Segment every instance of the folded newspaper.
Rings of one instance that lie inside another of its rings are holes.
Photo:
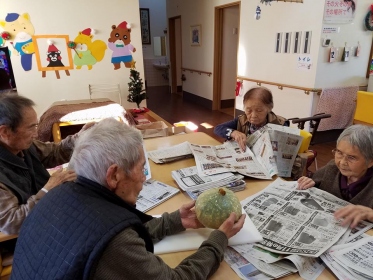
[[[331,247],[328,251],[321,255],[321,258],[324,262],[333,272],[339,279],[360,279],[365,280],[373,278],[373,237],[362,232],[364,232],[372,227],[372,224],[364,221],[359,224],[355,229],[356,232],[350,232],[345,244],[339,244]]]
[[[246,183],[244,180],[240,179],[232,182],[222,186],[220,187],[224,187],[234,192],[237,192],[245,189],[246,185]],[[189,196],[191,198],[195,201],[198,197],[204,190],[196,190],[194,191],[186,191],[186,192]]]
[[[267,124],[248,138],[246,151],[242,151],[237,142],[233,141],[225,142],[224,144],[216,146],[190,144],[190,148],[195,158],[197,168],[199,174],[208,175],[212,175],[225,172],[238,172],[244,175],[260,179],[270,179],[275,175],[283,177],[290,177],[293,165],[303,138],[300,135],[299,129],[285,127],[277,125]]]
[[[146,212],[162,203],[178,193],[180,191],[176,188],[155,180],[148,180],[143,183],[143,188],[139,194],[136,204],[136,208],[142,212]]]
[[[241,202],[243,207],[254,223],[263,237],[264,241],[256,245],[267,250],[282,254],[296,254],[311,257],[318,257],[330,247],[337,242],[340,237],[346,232],[348,225],[342,227],[339,221],[334,218],[333,214],[336,210],[349,204],[349,203],[317,188],[311,188],[307,190],[297,190],[297,182],[287,182],[279,178],[262,191],[255,195],[247,198]]]
[[[189,145],[189,142],[183,142],[183,143],[169,147],[159,149],[151,151],[148,152],[149,159],[156,163],[165,163],[183,159],[193,157],[193,155]]]
[[[272,279],[288,273],[298,272],[302,279],[311,280],[315,280],[324,271],[324,266],[318,258],[313,258],[296,255],[287,255],[274,253],[258,247],[254,244],[244,244],[242,245],[235,245],[227,248],[224,258],[234,271],[243,279]],[[373,227],[373,224],[362,220],[354,229],[348,229],[336,244],[344,243],[340,245],[333,246],[326,252],[320,256],[324,264],[328,266],[338,279],[348,280],[363,279],[361,280],[372,279],[372,271],[364,271],[365,268],[372,269],[372,263],[373,249],[372,247],[373,241],[372,237],[364,233]],[[363,239],[360,243],[356,242]]]
[[[181,189],[185,191],[203,191],[212,188],[225,186],[229,184],[243,179],[243,175],[236,175],[232,173],[224,173],[208,176],[201,176],[198,174],[196,166],[190,167],[172,171],[171,173],[172,177],[176,182]]]
[[[147,155],[147,152],[144,146],[143,147],[146,161],[144,167],[144,173],[146,177],[146,181],[143,183],[143,187],[138,196],[136,203],[136,208],[142,212],[146,212],[167,200],[178,193],[179,191],[177,188],[170,186],[158,181],[151,179],[151,171],[150,166]]]
[[[321,274],[324,269],[324,267],[319,259],[295,255],[286,255],[274,253],[258,247],[254,244],[245,244],[243,245],[239,245],[231,246],[234,250],[258,269],[262,273],[271,277],[276,278],[292,273],[299,272],[299,274],[303,279],[310,280],[314,280]]]

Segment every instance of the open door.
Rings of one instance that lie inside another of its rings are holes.
[[[215,9],[214,60],[213,102],[213,110],[219,110],[230,115],[234,116],[235,106],[235,89],[237,73],[237,60],[239,36],[240,8],[240,2],[236,2],[225,5],[216,7]]]
[[[182,52],[181,29],[181,16],[176,16],[178,17],[169,18],[169,42],[170,66],[171,88],[171,93],[175,93],[182,94],[182,78],[181,80],[182,73]]]

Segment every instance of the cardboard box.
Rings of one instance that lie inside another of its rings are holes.
[[[198,126],[191,122],[187,122],[183,121],[182,122],[174,123],[174,126],[170,129],[172,129],[172,134],[190,133],[198,131]]]
[[[181,126],[177,127],[174,126],[169,128],[169,134],[171,135],[176,134],[174,135],[178,134],[187,133],[191,133],[196,132],[192,130],[185,126]]]
[[[162,121],[158,121],[156,122],[152,122],[152,123],[136,125],[135,127],[140,130],[142,134],[144,139],[146,138],[161,137],[168,136],[169,134],[169,130],[167,125]]]

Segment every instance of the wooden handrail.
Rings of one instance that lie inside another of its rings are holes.
[[[196,72],[201,75],[201,74],[205,74],[209,76],[209,78],[212,74],[212,72],[203,71],[194,69],[186,68],[182,67],[181,70],[184,71],[190,71],[190,73]]]
[[[281,91],[284,87],[294,89],[303,90],[305,94],[309,95],[310,92],[314,92],[318,94],[319,95],[321,94],[322,90],[321,88],[309,88],[296,86],[285,84],[278,83],[274,82],[270,82],[261,80],[253,79],[240,76],[237,76],[238,81],[239,80],[243,80],[248,81],[255,82],[260,86],[261,84],[265,84],[277,86]]]

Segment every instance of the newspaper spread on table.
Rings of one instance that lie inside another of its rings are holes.
[[[272,252],[256,246],[255,244],[243,244],[229,247],[225,254],[224,258],[241,279],[271,279],[279,277],[287,272],[292,273],[298,272],[302,279],[311,280],[317,279],[325,268],[320,259],[307,257],[296,255],[285,255]],[[329,250],[320,256],[324,264],[328,266],[338,279],[345,280],[373,279],[373,274],[365,274],[373,272],[361,271],[359,275],[359,266],[367,264],[371,268],[373,263],[372,236],[363,233],[372,228],[373,224],[362,220],[355,228],[347,232],[347,238],[343,237],[347,244],[337,245],[332,246]],[[344,253],[346,257],[344,263],[338,259],[338,256]],[[361,243],[353,243],[363,239]],[[361,263],[355,268],[357,262]],[[283,271],[279,270],[281,267]]]
[[[335,220],[333,214],[336,210],[349,204],[349,203],[317,188],[311,188],[307,190],[296,190],[297,182],[288,182],[278,178],[266,188],[262,191],[255,195],[247,198],[241,202],[242,206],[262,235],[264,240],[256,245],[265,249],[282,254],[296,254],[311,257],[318,257],[336,242],[344,234],[348,226],[341,227],[340,221]]]
[[[324,267],[317,258],[312,258],[296,255],[283,255],[271,252],[258,247],[253,244],[245,244],[241,245],[236,245],[231,247],[240,254],[244,258],[254,265],[260,271],[265,274],[275,278],[278,278],[280,274],[288,274],[298,272],[303,279],[312,280],[316,279],[320,275],[324,269]],[[262,264],[265,263],[266,265]]]
[[[361,221],[358,226],[354,228],[347,239],[345,239],[346,243],[333,246],[326,252],[320,256],[324,262],[333,272],[339,279],[348,280],[363,279],[361,280],[373,279],[373,237],[363,232],[370,229],[373,225],[369,222]]]
[[[276,168],[278,177],[290,177],[293,165],[299,149],[301,145],[303,138],[300,134],[300,130],[296,128],[276,125],[274,124],[268,124],[247,137],[246,145],[252,149],[254,154],[258,155],[262,149],[263,144],[270,142],[272,153],[270,156],[272,160],[263,162],[265,163],[272,163]]]

